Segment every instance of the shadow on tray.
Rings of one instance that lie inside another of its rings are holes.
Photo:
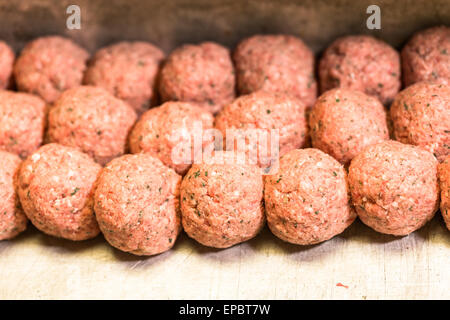
[[[270,231],[266,225],[258,236],[244,243],[225,249],[218,249],[202,246],[182,232],[171,251],[150,257],[138,256],[121,251],[109,246],[101,234],[93,239],[76,242],[52,237],[39,232],[31,223],[26,231],[13,240],[0,242],[0,253],[12,244],[18,244],[33,241],[61,254],[67,254],[78,253],[102,247],[110,252],[115,259],[120,262],[129,263],[133,268],[138,266],[142,267],[161,263],[180,251],[184,251],[199,255],[204,259],[209,259],[226,263],[232,263],[250,255],[263,254],[269,256],[273,254],[282,254],[287,255],[296,260],[306,261],[319,258],[334,253],[344,246],[361,245],[382,246],[384,250],[392,252],[401,252],[412,246],[421,246],[426,242],[450,247],[450,232],[446,228],[439,211],[434,218],[422,228],[408,236],[398,237],[379,233],[366,226],[358,219],[341,234],[328,241],[316,245],[302,246],[291,244],[278,239]]]

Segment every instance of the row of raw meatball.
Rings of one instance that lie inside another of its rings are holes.
[[[343,231],[356,217],[353,207],[364,222],[378,231],[399,235],[411,233],[430,219],[437,209],[439,200],[437,161],[433,154],[420,148],[388,140],[385,108],[376,99],[358,91],[335,89],[322,94],[309,116],[313,146],[332,153],[320,144],[327,142],[348,157],[334,153],[335,159],[316,149],[296,150],[304,145],[307,130],[305,106],[290,95],[260,91],[239,97],[216,116],[215,127],[246,128],[280,129],[280,171],[266,178],[265,185],[257,165],[195,164],[185,176],[179,197],[180,174],[185,173],[191,165],[173,163],[171,157],[174,146],[188,141],[194,133],[190,124],[201,120],[208,129],[214,125],[212,114],[195,105],[181,102],[168,102],[147,112],[132,129],[129,141],[138,154],[123,156],[113,160],[103,169],[92,158],[75,148],[54,144],[45,145],[29,156],[22,165],[16,184],[23,209],[35,226],[49,234],[74,240],[86,239],[97,235],[100,227],[110,243],[123,250],[141,254],[151,254],[165,250],[172,245],[179,230],[180,221],[178,204],[181,198],[184,228],[189,235],[205,245],[225,247],[253,237],[264,223],[263,193],[269,226],[278,237],[291,242],[305,244],[323,241]],[[422,82],[409,87],[397,97],[390,111],[408,112],[406,118],[415,117],[418,127],[425,128],[432,118],[435,123],[448,123],[450,89],[447,85],[428,82]],[[26,220],[14,191],[13,178],[19,159],[15,156],[16,166],[5,166],[4,197],[9,200],[1,220],[3,238],[13,237],[25,228]],[[109,104],[101,98],[116,99],[100,89],[92,87],[77,87],[62,94],[60,107],[71,114],[93,99],[97,102],[84,112]],[[441,172],[443,217],[448,220],[448,161],[443,161]],[[95,120],[96,114],[92,114],[82,123],[87,131],[102,123],[101,118]],[[350,166],[350,190],[347,186],[344,165],[356,154]],[[181,129],[186,135],[172,141],[172,131]],[[430,126],[431,136],[448,137]],[[74,127],[74,137],[81,130]],[[12,96],[22,94],[3,91]],[[137,146],[153,146],[147,149],[138,148]],[[69,123],[75,123],[76,118],[69,119]],[[438,141],[443,147],[446,140]],[[349,189],[353,200],[349,202]],[[8,158],[7,152],[1,158]]]
[[[104,164],[124,153],[128,132],[136,119],[136,115],[130,107],[104,90],[92,87],[77,87],[63,93],[51,108],[48,121],[47,141],[76,147],[89,154],[99,163]],[[344,164],[348,164],[351,159],[367,146],[387,139],[386,113],[380,102],[362,93],[345,88],[324,93],[318,100],[309,117],[313,146],[327,152]],[[215,127],[224,132],[228,128],[254,128],[269,129],[276,128],[280,130],[280,153],[284,154],[290,150],[305,146],[307,142],[306,106],[291,87],[290,94],[264,92],[260,91],[240,97],[223,109],[216,118]],[[449,150],[449,87],[435,82],[422,82],[408,88],[398,96],[391,109],[396,138],[405,142],[418,145],[434,153],[442,161]],[[184,135],[173,141],[171,132],[181,129],[189,136],[193,129],[191,125],[194,121],[201,121],[206,129],[213,126],[213,117],[200,102],[200,107],[187,103],[170,102],[146,112],[134,127],[129,139],[132,152],[146,152],[160,159],[164,164],[173,168],[182,175],[190,168],[187,164],[178,165],[172,162],[171,154],[175,145],[188,139]],[[2,120],[4,124],[3,144],[5,149],[19,154],[23,157],[35,150],[41,143],[45,116],[45,105],[38,97],[5,91],[1,101],[5,105]],[[280,83],[289,68],[279,63],[276,85]],[[52,207],[70,200],[57,199],[48,204]],[[34,137],[40,138],[40,142],[31,145]],[[69,194],[77,194],[80,188],[76,187]],[[57,194],[64,199],[67,195],[65,191]],[[263,88],[268,91],[282,91],[275,88]],[[50,209],[46,211],[51,217],[54,212]],[[201,72],[192,75],[201,77]],[[340,224],[333,224],[338,230]],[[278,60],[272,57],[268,61]],[[283,181],[281,176],[276,181]],[[65,222],[60,217],[58,222]],[[187,231],[191,235],[196,233]]]
[[[281,154],[294,147],[301,147],[308,143],[308,135],[304,112],[298,105],[302,105],[307,111],[316,103],[316,83],[314,75],[314,56],[301,40],[291,36],[270,35],[249,37],[239,44],[234,54],[238,92],[243,95],[263,90],[280,94],[272,97],[246,96],[235,100],[235,81],[233,65],[228,50],[216,44],[186,45],[174,50],[158,72],[159,66],[164,57],[163,53],[151,44],[139,42],[123,42],[99,50],[86,67],[87,52],[69,40],[59,37],[43,37],[29,43],[21,53],[14,66],[15,81],[19,90],[37,94],[31,95],[3,91],[0,106],[0,147],[24,158],[43,143],[42,133],[49,109],[46,142],[55,142],[79,148],[103,165],[125,152],[127,134],[139,115],[158,100],[155,88],[158,82],[162,100],[188,102],[198,105],[202,110],[178,112],[179,107],[152,109],[142,116],[130,140],[131,152],[150,151],[164,154],[167,142],[154,141],[161,131],[184,125],[192,118],[201,118],[205,128],[212,127],[211,115],[221,111],[215,126],[222,131],[229,127],[245,127],[244,123],[265,129],[271,126],[281,129]],[[400,90],[400,57],[395,50],[383,42],[368,36],[350,36],[336,40],[325,52],[320,62],[319,73],[322,91],[337,87],[344,90],[332,91],[320,98],[318,111],[312,115],[310,123],[313,145],[329,153],[345,164],[361,149],[360,139],[386,138],[384,123],[380,123],[381,112],[378,101],[353,92],[359,91],[376,98],[387,106]],[[405,86],[420,80],[433,80],[433,84],[421,84],[403,91],[392,108],[391,114],[394,127],[393,137],[402,142],[426,147],[440,159],[449,151],[448,87],[441,88],[438,83],[446,84],[450,78],[450,27],[436,27],[417,33],[402,50],[403,74]],[[0,46],[0,78],[5,86],[11,74],[14,56],[8,46]],[[354,130],[359,139],[349,133],[345,142],[335,136],[336,132],[355,126],[355,122],[361,125]],[[372,113],[363,123],[359,114],[366,112]],[[366,108],[355,115],[356,121],[351,116],[355,108]],[[191,114],[186,120],[178,121],[179,114]],[[189,166],[181,166],[176,172],[185,173]],[[92,86],[79,87],[84,77],[84,83]],[[326,117],[330,123],[325,125],[322,117]],[[358,106],[363,100],[367,101],[363,107]],[[277,108],[264,107],[275,103]],[[252,104],[252,100],[266,102]],[[167,159],[163,163],[171,165]]]
[[[22,163],[17,155],[0,151],[0,191],[3,199],[0,223],[0,239],[11,238],[25,230],[28,217],[39,230],[50,235],[72,240],[82,240],[95,237],[101,231],[109,243],[118,249],[138,255],[154,255],[170,249],[174,244],[182,226],[188,235],[203,245],[219,248],[225,248],[253,238],[267,222],[271,231],[282,240],[301,245],[315,244],[329,239],[342,232],[359,216],[364,223],[380,232],[397,235],[406,235],[421,227],[432,218],[439,205],[439,180],[441,192],[441,211],[450,228],[449,206],[450,202],[450,155],[439,165],[434,156],[421,148],[390,140],[368,146],[351,161],[348,174],[343,165],[326,153],[313,148],[291,150],[279,159],[279,172],[263,177],[257,165],[237,164],[234,153],[218,152],[207,162],[193,165],[183,178],[156,158],[148,154],[124,155],[113,160],[103,168],[87,155],[77,149],[53,143],[42,146]]]
[[[375,98],[358,91],[347,89],[332,89],[322,94],[317,100],[313,108],[309,109],[299,100],[292,95],[262,90],[239,97],[222,109],[216,116],[193,103],[171,101],[148,110],[137,121],[137,115],[129,105],[101,88],[90,86],[79,86],[65,91],[52,106],[48,107],[40,98],[29,94],[4,90],[0,90],[0,148],[25,158],[42,144],[52,142],[78,148],[102,165],[127,152],[136,153],[144,152],[152,154],[181,175],[185,174],[199,151],[194,142],[199,136],[202,149],[208,149],[215,142],[202,133],[214,128],[225,137],[225,145],[233,144],[239,131],[248,131],[254,129],[265,131],[278,130],[280,156],[292,149],[313,146],[331,155],[344,165],[348,165],[352,158],[367,146],[393,137],[401,142],[419,146],[433,153],[440,162],[450,153],[450,86],[437,82],[423,81],[407,87],[396,96],[389,111]],[[261,142],[247,140],[246,153],[261,154],[265,145]],[[188,155],[187,164],[173,159],[181,159]],[[259,165],[264,166],[263,159],[258,157]]]
[[[6,88],[13,80],[12,72],[19,91],[35,93],[49,103],[54,103],[63,91],[82,84],[99,86],[128,103],[140,114],[158,101],[158,91],[162,101],[178,101],[195,102],[214,114],[235,98],[235,81],[240,95],[262,90],[290,93],[298,98],[309,108],[314,104],[317,94],[313,53],[299,38],[285,35],[257,35],[244,40],[236,47],[232,60],[228,49],[216,43],[208,42],[197,45],[184,45],[170,53],[160,70],[160,65],[165,59],[164,53],[153,44],[142,42],[121,42],[101,49],[89,60],[88,52],[70,40],[56,36],[39,38],[27,44],[14,64],[14,52],[4,42],[0,42],[0,88]],[[340,38],[331,44],[320,59],[318,71],[321,93],[333,88],[346,88],[361,91],[376,97],[386,106],[391,102],[401,87],[401,63],[403,74],[403,82],[405,87],[417,82],[427,80],[438,80],[448,83],[450,76],[450,28],[443,26],[424,30],[414,35],[404,47],[400,56],[397,51],[386,43],[371,36],[348,36]]]

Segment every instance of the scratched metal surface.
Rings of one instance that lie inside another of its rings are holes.
[[[278,240],[266,229],[256,238],[246,243],[224,250],[215,250],[200,246],[183,234],[172,251],[154,257],[142,258],[123,253],[107,245],[102,237],[79,243],[49,237],[32,228],[14,241],[0,243],[0,299],[38,298],[83,299],[120,299],[124,298],[147,299],[378,299],[382,298],[397,299],[450,299],[450,272],[450,232],[445,229],[442,219],[438,216],[423,228],[407,237],[398,238],[376,233],[358,221],[340,236],[322,244],[309,247],[294,246]]]
[[[183,234],[172,251],[154,257],[142,258],[123,253],[108,246],[102,237],[79,243],[52,238],[37,231],[33,227],[13,241],[0,242],[0,299],[39,298],[116,298],[203,299],[214,298],[293,299],[350,298],[354,299],[403,298],[450,298],[450,232],[444,228],[442,217],[438,216],[422,229],[406,237],[397,238],[376,233],[357,221],[343,234],[325,243],[309,247],[294,246],[278,240],[266,229],[255,239],[226,250],[213,250],[200,246]],[[217,1],[203,0],[159,0],[149,1],[127,0],[79,0],[82,10],[82,31],[65,31],[65,9],[72,1],[27,0],[21,1],[0,0],[0,38],[12,43],[17,51],[29,40],[37,36],[56,33],[68,35],[90,50],[121,39],[140,39],[153,41],[168,51],[181,43],[214,40],[232,47],[243,37],[256,33],[284,32],[301,36],[318,53],[338,35],[360,32],[374,34],[399,48],[415,30],[439,23],[450,24],[450,6],[448,0],[377,1],[382,10],[382,31],[369,31],[365,29],[365,9],[372,1],[332,0],[281,1],[255,0],[246,1],[232,0]]]

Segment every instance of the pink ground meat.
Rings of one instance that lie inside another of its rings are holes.
[[[369,147],[355,157],[352,161],[349,168],[349,182],[353,204],[357,211],[359,217],[364,223],[378,232],[400,236],[406,235],[420,228],[433,217],[438,208],[439,202],[439,188],[437,178],[437,161],[431,153],[417,147],[390,140]]]
[[[40,98],[31,94],[8,91],[0,91],[0,149],[17,154],[22,158],[26,157],[40,146],[43,140],[46,118],[46,103]]]
[[[320,96],[310,114],[309,119],[309,123],[311,134],[312,146],[321,150],[331,155],[344,165],[348,165],[352,158],[369,145],[389,139],[389,135],[387,123],[387,116],[383,105],[375,98],[367,95],[361,92],[347,89],[332,89]]]
[[[240,164],[226,152],[222,163],[213,160],[200,164],[194,164],[183,179],[181,186],[181,199],[182,221],[183,227],[188,236],[206,246],[218,248],[226,248],[248,240],[256,236],[265,223],[263,207],[263,181],[259,169],[255,166]]]
[[[441,202],[440,206],[441,212],[448,229],[450,230],[450,154],[442,162],[439,166],[439,176],[441,195]]]
[[[246,135],[246,130],[259,129],[269,132],[274,129],[279,131],[279,155],[283,155],[290,150],[303,147],[306,144],[308,131],[306,116],[305,112],[306,108],[305,104],[293,96],[286,94],[274,92],[258,91],[251,94],[245,95],[238,98],[232,103],[226,106],[217,116],[215,122],[215,128],[221,131],[223,136],[226,138],[224,148],[227,148],[227,141],[233,146],[237,148],[237,144],[232,141],[239,139],[240,132],[233,133],[229,130],[243,130],[242,134]],[[245,149],[249,157],[253,156],[258,159],[258,165],[265,167],[269,162],[262,158],[261,147],[265,147],[259,140],[251,141],[247,139]],[[267,151],[270,151],[269,141],[267,147]],[[273,156],[267,152],[268,157]]]
[[[81,84],[86,65],[89,55],[87,51],[75,44],[72,40],[58,36],[48,36],[35,39],[26,45],[17,60],[14,69],[15,79],[19,90],[39,95],[48,103],[53,103],[60,95],[65,90],[72,88]]]
[[[396,98],[390,109],[390,113],[394,128],[395,139],[401,142],[415,145],[431,152],[436,156],[438,160],[442,161],[445,156],[450,154],[450,85],[446,85],[438,82],[419,82],[403,90]]]
[[[167,102],[162,105],[152,109],[143,114],[133,129],[130,135],[129,140],[130,149],[132,153],[148,153],[158,158],[166,165],[172,168],[179,174],[184,175],[190,167],[192,162],[195,158],[194,139],[199,136],[202,142],[198,152],[200,152],[212,143],[212,139],[203,139],[202,135],[204,131],[213,127],[214,118],[212,114],[197,105],[183,102]]]
[[[152,255],[161,253],[170,249],[174,245],[181,228],[180,218],[179,197],[181,177],[171,169],[163,165],[161,161],[147,154],[137,154],[135,155],[125,155],[110,162],[102,171],[99,178],[95,195],[95,210],[100,228],[109,243],[120,250],[138,255]]]
[[[164,58],[164,53],[158,48],[150,43],[142,42],[120,42],[101,49],[95,54],[86,71],[84,79],[85,84],[102,87],[118,98],[123,100],[133,107],[138,114],[145,112],[150,106],[156,105],[157,100],[156,82],[160,63]]]
[[[327,48],[322,57],[319,64],[319,73],[321,92],[336,88],[345,88],[353,90],[358,90],[379,99],[385,105],[389,105],[392,101],[400,89],[401,85],[400,76],[400,58],[398,52],[388,44],[371,36],[358,35],[339,38],[335,41]]]
[[[99,163],[103,165],[107,163],[114,158],[120,156],[125,153],[128,135],[137,118],[136,114],[132,107],[115,97],[104,89],[98,87],[86,86],[80,86],[75,88],[65,91],[50,110],[48,118],[48,126],[47,137],[48,141],[59,143],[64,145],[78,148],[92,157]]]
[[[15,237],[26,229],[28,220],[23,211],[18,197],[16,193],[15,182],[21,161],[17,155],[4,151],[0,151],[0,199],[2,199],[0,206],[0,241],[2,240],[11,239]]]
[[[349,192],[347,182],[347,175],[342,165],[330,156],[317,149],[308,148],[293,150],[281,157],[278,173],[265,177],[265,204],[268,224],[270,229],[278,238],[291,243],[303,245],[315,244],[327,240],[344,231],[355,219],[356,215],[349,203]]]
[[[237,86],[240,94],[246,94],[261,90],[292,94],[305,104],[308,108],[313,106],[317,95],[317,85],[314,74],[314,56],[312,51],[299,39],[293,36],[283,35],[255,35],[240,42],[235,51],[233,57],[236,65],[237,79]]]
[[[404,47],[401,53],[402,60],[403,78],[404,85],[408,86],[417,82],[429,80],[435,81],[439,81],[450,85],[450,27],[440,26],[420,31],[413,36]]]
[[[20,170],[17,187],[21,203],[25,213],[35,227],[47,234],[54,236],[71,240],[83,240],[95,237],[100,231],[94,213],[94,184],[101,169],[100,165],[96,164],[89,156],[74,148],[52,143],[43,146],[28,157],[23,163]]]
[[[2,41],[0,41],[0,89],[5,89],[11,87],[12,82],[12,77],[15,55],[13,51],[9,45]]]
[[[213,113],[217,113],[223,106],[231,102],[235,97],[235,79],[234,70],[229,51],[227,48],[212,42],[205,42],[198,45],[187,44],[178,48],[171,53],[162,68],[159,90],[162,101],[180,101],[197,103],[207,110]]]

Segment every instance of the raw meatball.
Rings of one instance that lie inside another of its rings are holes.
[[[19,90],[36,94],[40,96],[48,103],[53,103],[60,95],[64,91],[81,84],[84,72],[86,68],[86,62],[89,56],[88,52],[69,39],[58,36],[48,36],[39,38],[27,44],[21,53],[16,62],[14,69],[15,79]]]
[[[200,104],[207,110],[213,113],[217,112],[225,105],[231,102],[235,96],[235,78],[233,66],[229,51],[227,48],[211,42],[207,42],[197,45],[193,45],[187,44],[173,51],[162,68],[160,84],[159,89],[162,100],[167,101],[171,100],[176,101],[194,102]]]
[[[0,89],[5,89],[11,86],[12,78],[13,67],[15,56],[13,50],[4,42],[0,40]]]
[[[56,142],[64,145],[78,148],[92,157],[99,163],[103,165],[107,163],[114,158],[124,154],[126,146],[128,134],[137,118],[135,111],[126,103],[116,98],[105,90],[101,88],[89,86],[80,86],[66,91],[65,91],[50,110],[48,120],[48,126],[47,139],[51,142]]]
[[[261,150],[264,146],[260,140],[252,139],[252,129],[261,129],[270,135],[270,130],[279,129],[279,154],[282,155],[291,150],[302,147],[306,144],[307,126],[305,111],[306,107],[301,101],[287,94],[273,92],[259,91],[251,94],[242,96],[238,98],[232,103],[224,108],[216,117],[215,126],[229,142],[225,142],[225,149],[227,145],[237,147],[233,142],[238,140],[241,133],[237,131],[233,132],[229,130],[244,130],[242,133],[248,137],[246,140],[246,149],[249,157],[258,158],[258,163],[262,168],[269,164],[270,160],[263,158],[266,156],[270,158],[276,156],[270,152],[270,146],[267,145],[268,150]]]
[[[148,153],[158,158],[166,165],[172,168],[179,174],[183,175],[186,173],[195,157],[196,152],[200,152],[210,144],[212,140],[203,138],[203,131],[213,127],[214,118],[211,113],[193,104],[181,102],[167,102],[160,106],[147,111],[137,122],[130,135],[129,142],[130,148],[132,153],[138,153],[143,152]],[[194,139],[201,139],[199,151],[194,149],[195,144]]]
[[[17,155],[4,151],[0,151],[0,198],[2,199],[0,207],[0,240],[4,240],[13,238],[25,230],[27,225],[27,219],[21,207],[15,188],[14,183],[21,161]]]
[[[441,204],[440,206],[441,212],[448,229],[450,230],[450,156],[449,154],[439,166],[439,175],[441,195]]]
[[[400,58],[398,52],[388,44],[371,36],[364,36],[350,36],[342,37],[333,42],[325,51],[319,63],[319,73],[321,92],[336,88],[345,88],[360,91],[377,98],[385,105],[389,105],[392,101],[400,89],[401,85],[400,76]]]
[[[396,140],[421,147],[433,153],[441,162],[446,155],[450,154],[450,86],[442,84],[429,82],[421,82],[413,85],[402,91],[396,98],[390,109],[390,113],[394,127],[394,133]]]
[[[414,83],[426,80],[437,80],[450,85],[450,27],[441,26],[423,30],[415,34],[404,47],[401,53],[402,60],[403,78],[404,85],[408,86]]]
[[[90,157],[74,148],[64,146],[57,144],[48,144],[43,146],[27,158],[23,163],[20,170],[18,181],[18,193],[25,213],[36,228],[50,235],[71,240],[83,240],[95,237],[99,232],[93,209],[94,203],[94,184],[101,169],[100,165],[96,164]]]
[[[364,223],[378,232],[400,236],[408,234],[420,228],[434,216],[439,204],[439,188],[437,178],[437,162],[432,154],[417,147],[394,141],[386,141],[367,148],[353,159],[349,168],[349,182],[353,204],[360,218]]]
[[[157,97],[155,87],[159,66],[164,57],[164,53],[158,48],[150,43],[142,42],[119,42],[119,43],[100,49],[91,61],[85,74],[84,81],[87,84],[101,87],[129,104],[140,114],[156,103]]]
[[[349,195],[347,181],[347,175],[342,165],[330,156],[317,149],[308,148],[293,150],[281,157],[278,172],[265,178],[265,202],[267,219],[270,230],[279,238],[290,243],[304,245],[311,245],[327,240],[344,231],[356,219],[356,214],[349,204]]]
[[[138,154],[134,155],[125,155],[110,162],[102,171],[99,177],[95,197],[95,210],[100,228],[108,242],[113,246],[123,251],[132,253],[136,255],[154,255],[168,250],[173,246],[181,228],[179,202],[179,190],[181,179],[173,170],[163,165],[161,161],[147,154]]]
[[[315,101],[317,94],[317,84],[314,75],[314,56],[311,50],[299,39],[293,36],[285,35],[256,35],[242,41],[237,47],[234,53],[234,60],[236,65],[237,77],[237,86],[240,93],[245,94],[260,90],[273,91],[283,93],[288,93],[296,97],[300,100],[308,107],[312,107]]]
[[[181,186],[181,198],[182,222],[184,230],[189,236],[205,246],[220,248],[226,248],[248,240],[256,236],[265,223],[263,208],[263,180],[258,167],[240,163],[231,154],[218,152],[215,157],[201,164],[193,164],[183,180]],[[218,155],[223,155],[223,162]]]
[[[23,158],[27,157],[31,153],[35,151],[42,143],[45,128],[46,108],[45,102],[37,96],[25,93],[20,93],[9,91],[0,91],[0,149],[8,151],[16,154]]]
[[[321,150],[331,155],[344,165],[348,165],[351,159],[366,147],[372,144],[376,143],[389,139],[389,135],[387,123],[387,116],[383,105],[375,98],[367,95],[361,92],[347,89],[332,89],[319,97],[316,104],[310,113],[309,122],[313,147]]]

